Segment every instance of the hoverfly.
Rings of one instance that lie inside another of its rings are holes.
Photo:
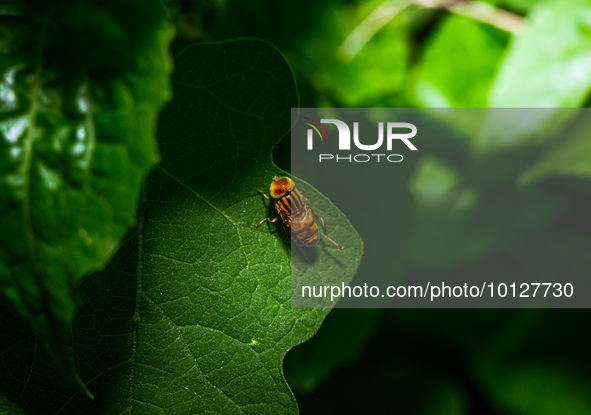
[[[308,247],[316,245],[319,239],[319,234],[318,227],[313,218],[321,220],[324,233],[324,237],[341,249],[345,248],[326,235],[326,227],[323,218],[314,213],[307,200],[302,195],[306,190],[298,191],[294,183],[289,177],[276,177],[275,175],[269,188],[269,198],[263,191],[256,189],[267,199],[271,199],[274,203],[279,215],[273,220],[266,218],[255,226],[258,227],[267,221],[274,223],[280,218],[287,233],[291,235],[292,241],[297,241]]]

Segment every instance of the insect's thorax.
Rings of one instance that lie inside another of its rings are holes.
[[[293,219],[295,219],[306,214],[307,204],[300,192],[294,189],[282,198],[275,200],[275,205],[278,211],[282,214]]]

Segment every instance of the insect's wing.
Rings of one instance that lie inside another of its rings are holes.
[[[278,209],[279,216],[280,216],[283,227],[289,239],[291,239],[291,217],[281,210]]]

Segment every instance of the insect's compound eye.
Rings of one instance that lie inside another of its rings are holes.
[[[287,193],[287,189],[279,182],[273,182],[270,186],[269,190],[269,194],[271,198],[276,199],[278,199],[282,197]]]
[[[293,191],[295,188],[295,184],[290,178],[286,177],[281,177],[279,180],[283,187],[288,191]]]

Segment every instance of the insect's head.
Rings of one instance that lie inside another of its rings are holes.
[[[269,194],[272,199],[279,199],[283,197],[287,194],[295,189],[295,184],[290,178],[286,177],[274,177],[271,184],[269,188]]]

